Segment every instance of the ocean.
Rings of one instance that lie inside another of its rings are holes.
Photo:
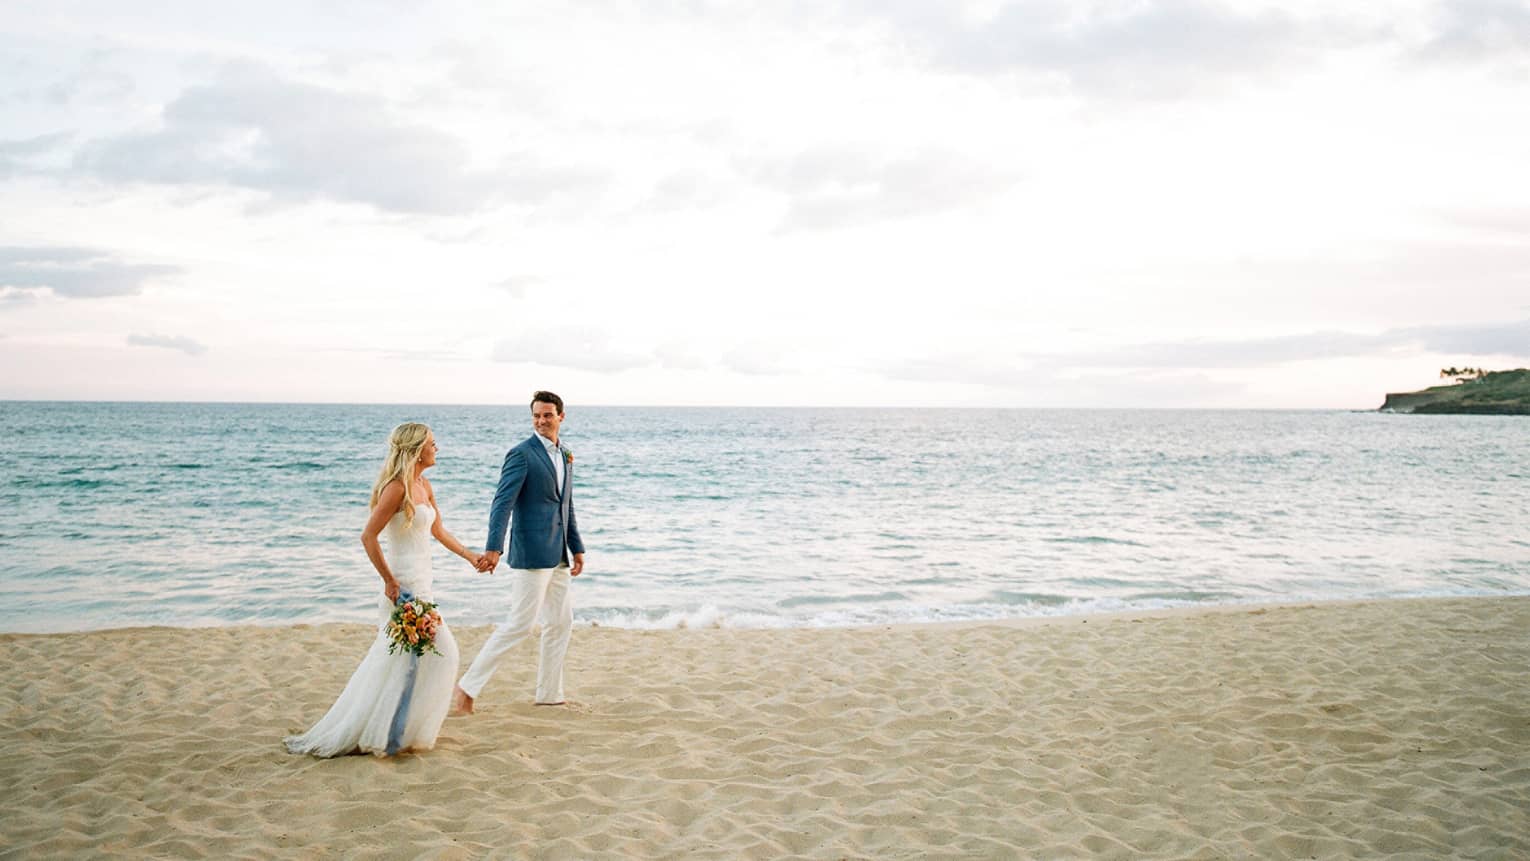
[[[1055,410],[571,407],[562,439],[575,453],[575,505],[587,549],[587,572],[573,583],[576,623],[642,628],[828,626],[993,619],[1209,605],[1453,595],[1530,595],[1530,421],[1517,417],[1400,415],[1331,411]],[[441,449],[430,473],[447,527],[470,546],[481,546],[503,451],[532,433],[526,407],[173,403],[0,402],[8,443],[0,447],[0,559],[0,632],[50,632],[153,625],[208,626],[372,621],[380,584],[358,541],[391,426],[410,419],[431,424]],[[436,596],[449,623],[492,623],[507,605],[506,569],[487,577],[440,548],[435,556]]]

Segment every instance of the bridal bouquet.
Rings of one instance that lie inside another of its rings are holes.
[[[391,655],[401,650],[421,657],[427,650],[437,655],[441,654],[434,645],[436,633],[442,623],[441,617],[436,610],[436,604],[414,597],[407,592],[401,594],[396,602],[387,626],[387,631],[390,641],[388,651]]]

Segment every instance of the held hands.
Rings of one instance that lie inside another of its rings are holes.
[[[470,560],[476,570],[482,573],[492,573],[496,568],[502,553],[495,551],[487,551]],[[582,573],[584,565],[584,553],[573,554],[573,559],[570,576],[575,577]]]

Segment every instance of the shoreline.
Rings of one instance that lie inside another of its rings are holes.
[[[644,858],[845,857],[1521,857],[1530,850],[1530,596],[1224,606],[1030,619],[824,629],[579,629],[568,657],[569,707],[532,706],[533,646],[520,644],[479,699],[478,715],[448,719],[435,751],[390,759],[356,756],[324,761],[284,753],[280,738],[315,721],[338,693],[370,639],[372,625],[345,623],[283,627],[137,628],[67,634],[0,634],[0,741],[9,793],[0,802],[0,856],[243,857],[259,856]],[[455,628],[465,661],[478,651],[489,627]]]
[[[879,622],[838,625],[768,626],[761,625],[737,626],[719,624],[693,625],[683,624],[667,627],[637,627],[612,625],[592,620],[574,620],[575,632],[594,630],[638,632],[669,632],[714,630],[744,632],[837,631],[983,627],[987,626],[1020,627],[1051,623],[1070,623],[1097,619],[1103,621],[1125,616],[1153,618],[1244,612],[1257,609],[1318,608],[1355,605],[1442,601],[1510,600],[1530,597],[1530,591],[1487,594],[1414,595],[1391,597],[1286,599],[1131,609],[1096,610],[1082,613],[908,622]],[[322,629],[335,626],[372,627],[372,623],[362,621],[282,622],[243,622],[224,624],[126,626],[50,631],[9,631],[0,629],[0,637],[57,637],[128,632],[249,630],[256,631]],[[490,630],[494,623],[459,625],[452,623],[453,631]]]

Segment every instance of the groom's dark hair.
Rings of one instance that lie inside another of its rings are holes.
[[[532,395],[531,404],[533,406],[539,402],[552,404],[556,407],[558,416],[564,415],[564,404],[562,399],[557,395],[549,391],[538,390]]]

